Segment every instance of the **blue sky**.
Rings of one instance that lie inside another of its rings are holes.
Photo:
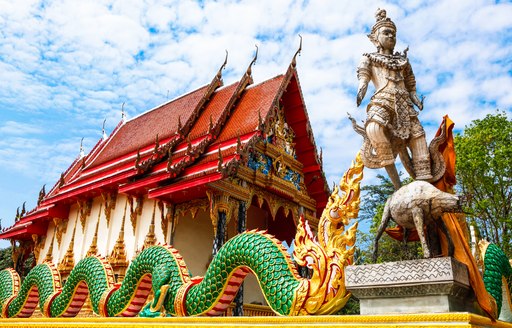
[[[449,114],[460,130],[471,121],[499,109],[512,113],[512,4],[507,2],[454,0],[428,1],[294,1],[290,0],[228,1],[146,1],[134,0],[112,1],[18,1],[0,0],[0,216],[3,226],[11,226],[18,205],[27,200],[27,209],[34,208],[41,185],[51,186],[79,154],[80,141],[83,137],[85,152],[89,151],[101,136],[104,118],[108,135],[120,120],[122,102],[128,117],[133,117],[161,103],[208,83],[224,60],[225,50],[229,51],[228,67],[223,73],[226,85],[240,78],[253,56],[256,43],[259,47],[258,60],[253,70],[255,83],[285,72],[299,41],[298,34],[303,36],[303,53],[298,59],[298,73],[317,144],[323,148],[324,167],[329,182],[338,181],[361,145],[360,137],[351,129],[346,113],[349,112],[359,120],[365,119],[364,109],[372,89],[360,109],[354,104],[357,85],[356,68],[362,53],[375,51],[366,36],[374,22],[376,8],[385,8],[398,27],[397,51],[409,46],[409,57],[416,75],[418,92],[426,96],[425,107],[420,116],[430,140],[444,114]],[[372,183],[377,171],[366,171],[365,183]]]

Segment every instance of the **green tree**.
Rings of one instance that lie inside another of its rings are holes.
[[[502,248],[508,257],[512,257],[512,245],[510,241],[512,237],[512,122],[505,113],[499,111],[494,114],[489,114],[483,119],[474,121],[466,127],[462,134],[455,137],[455,147],[457,156],[456,173],[459,191],[466,197],[465,211],[470,221],[475,222],[482,237],[486,238],[491,242]]]
[[[8,268],[13,268],[12,251],[12,247],[7,247],[9,248],[0,249],[0,270],[2,270]]]
[[[22,279],[27,275],[32,268],[34,264],[34,257],[32,252],[24,259],[20,259],[17,268],[14,268],[14,265],[12,258],[12,247],[8,247],[0,250],[0,270],[8,268],[13,268],[16,270]]]

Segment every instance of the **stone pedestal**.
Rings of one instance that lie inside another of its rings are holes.
[[[347,290],[360,300],[360,315],[398,313],[432,313],[455,312],[466,312],[481,313],[476,307],[475,298],[469,283],[467,267],[453,258],[446,257],[444,258],[424,259],[368,265],[350,266],[345,268]]]

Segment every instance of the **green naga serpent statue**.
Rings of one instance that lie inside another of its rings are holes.
[[[313,235],[307,221],[301,218],[297,227],[293,256],[297,264],[311,269],[313,275],[308,279],[300,277],[288,253],[278,240],[262,231],[249,231],[238,235],[229,240],[220,250],[209,266],[204,277],[190,277],[189,271],[183,259],[176,249],[166,245],[151,246],[141,251],[129,267],[122,284],[115,283],[114,272],[106,259],[98,255],[83,258],[72,270],[64,286],[62,286],[60,274],[53,263],[46,262],[33,267],[21,285],[20,276],[12,269],[6,269],[0,272],[0,301],[2,318],[27,317],[32,315],[38,303],[43,315],[50,317],[76,317],[89,295],[93,311],[97,314],[105,317],[122,316],[178,316],[221,315],[232,301],[247,274],[252,273],[256,276],[269,306],[277,315],[310,315],[333,314],[343,308],[350,296],[345,287],[344,267],[352,263],[356,237],[357,223],[346,229],[350,221],[358,217],[360,187],[363,165],[359,155],[332,193],[319,221],[317,237]],[[489,293],[496,301],[499,309],[503,303],[501,291],[503,277],[507,282],[508,291],[512,286],[512,269],[505,255],[494,244],[481,247],[484,263],[484,282]],[[154,300],[146,304],[150,291],[154,292]],[[510,291],[507,296],[510,303]]]
[[[496,312],[500,319],[508,322],[512,322],[512,267],[510,262],[502,250],[494,244],[491,244],[485,240],[481,240],[478,244],[481,259],[484,267],[483,278],[486,289],[490,295],[496,302]]]
[[[307,221],[302,217],[298,223],[293,255],[296,263],[311,269],[313,273],[310,279],[300,277],[287,251],[278,240],[262,231],[247,231],[232,238],[222,247],[207,269],[204,277],[192,278],[183,259],[176,249],[166,245],[155,245],[142,250],[129,266],[122,284],[115,283],[113,271],[108,262],[99,255],[87,257],[78,262],[70,273],[66,283],[62,286],[60,274],[53,263],[46,262],[33,267],[21,285],[19,275],[12,269],[0,271],[0,302],[3,317],[30,317],[38,304],[45,317],[72,317],[77,315],[89,295],[93,312],[101,316],[158,316],[163,315],[178,316],[221,315],[232,301],[247,274],[252,273],[256,276],[268,304],[277,315],[304,315],[337,313],[351,296],[345,289],[344,267],[352,262],[356,237],[357,222],[347,229],[350,220],[357,218],[359,209],[360,181],[362,177],[363,165],[359,156],[333,191],[319,221],[318,236],[314,236]],[[145,305],[152,289],[155,299]]]

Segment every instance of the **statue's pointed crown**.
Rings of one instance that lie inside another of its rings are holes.
[[[386,10],[382,9],[379,8],[376,12],[375,14],[376,22],[372,28],[371,34],[372,33],[373,34],[381,27],[385,26],[390,27],[396,30],[396,27],[393,21],[389,18],[387,16]]]
[[[376,39],[379,28],[386,26],[392,28],[396,31],[396,26],[393,21],[389,18],[387,16],[386,10],[378,8],[375,14],[376,22],[373,26],[370,34],[368,34],[369,39],[375,44],[378,45]]]

